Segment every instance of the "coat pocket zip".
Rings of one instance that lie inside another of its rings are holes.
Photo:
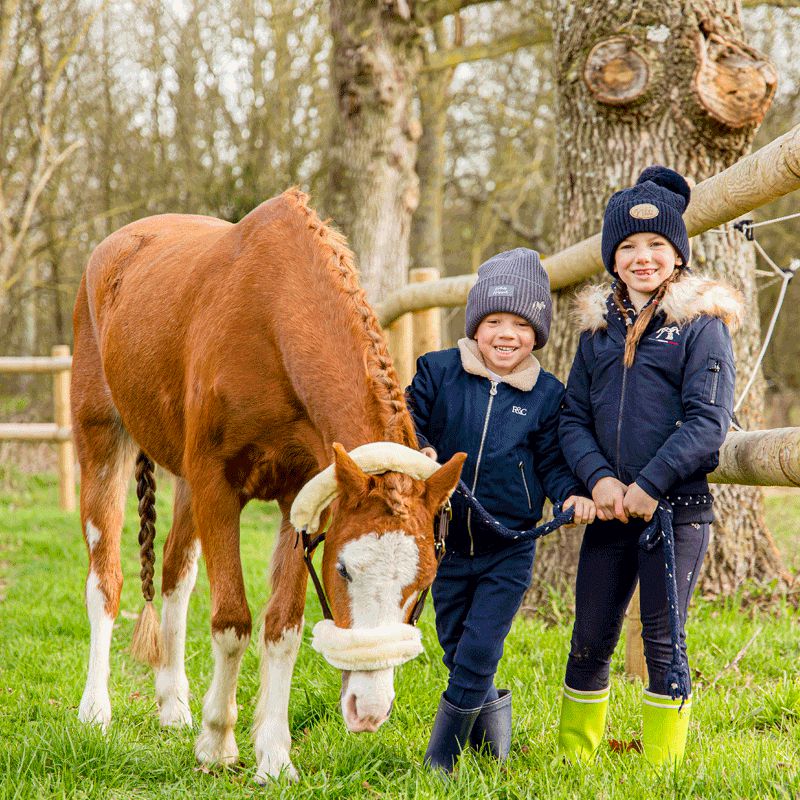
[[[716,399],[721,368],[720,362],[715,360],[710,368],[710,370],[713,374],[710,397],[710,402],[712,405],[716,405]]]
[[[532,510],[531,498],[528,487],[524,471],[524,466],[522,461],[520,461],[518,466],[520,471],[521,476],[527,499],[529,510]]]

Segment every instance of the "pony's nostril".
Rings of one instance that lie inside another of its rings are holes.
[[[350,694],[347,698],[346,702],[346,706],[349,717],[354,720],[358,720],[357,705],[357,700],[355,694]]]

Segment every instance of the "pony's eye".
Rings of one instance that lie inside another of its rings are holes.
[[[345,566],[342,562],[337,562],[336,566],[336,570],[339,575],[344,579],[348,581],[352,581],[352,576],[348,572]]]

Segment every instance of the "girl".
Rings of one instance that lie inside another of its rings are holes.
[[[594,519],[594,505],[565,463],[558,444],[558,419],[564,387],[553,375],[541,369],[532,351],[546,345],[551,319],[549,280],[536,251],[521,248],[496,255],[481,266],[466,305],[466,336],[456,348],[427,354],[418,360],[417,372],[407,393],[422,452],[442,461],[461,450],[468,453],[461,476],[485,509],[506,527],[521,531],[532,527],[541,517],[544,498],[575,508],[575,522],[586,523]],[[502,759],[508,754],[511,734],[511,691],[495,688],[493,681],[511,623],[530,581],[536,542],[529,540],[510,541],[472,516],[456,494],[445,554],[432,587],[437,631],[450,679],[441,699],[425,757],[428,764],[449,772],[465,744],[486,745],[493,756]]]
[[[721,284],[686,274],[691,252],[683,216],[691,193],[682,175],[656,165],[643,171],[634,187],[615,193],[606,207],[602,233],[602,256],[606,268],[615,278],[610,295],[606,287],[591,286],[578,297],[580,341],[569,378],[560,425],[561,444],[568,464],[591,491],[598,519],[585,530],[576,580],[576,616],[567,666],[559,736],[559,749],[571,760],[591,758],[602,740],[609,694],[609,663],[620,633],[624,613],[639,578],[644,646],[650,681],[643,699],[643,749],[650,762],[681,761],[685,746],[692,699],[676,699],[666,679],[672,655],[663,550],[660,546],[649,552],[638,547],[639,536],[662,500],[674,508],[673,521],[682,659],[686,659],[684,621],[708,542],[713,502],[706,477],[718,464],[718,452],[731,423],[735,372],[729,326],[739,322],[742,304],[737,293]]]

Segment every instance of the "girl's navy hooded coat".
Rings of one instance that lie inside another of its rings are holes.
[[[457,348],[429,353],[418,359],[416,374],[407,394],[420,446],[433,446],[442,464],[456,452],[467,452],[467,459],[462,470],[462,479],[489,513],[504,526],[518,531],[533,527],[541,517],[545,494],[552,502],[561,502],[571,495],[586,493],[566,465],[558,443],[558,421],[564,387],[552,374],[541,369],[533,355],[502,382],[492,381],[473,340],[461,339]],[[456,494],[453,499],[453,517],[448,538],[448,548],[470,554],[488,553],[509,544],[490,529],[479,528]]]
[[[626,326],[605,285],[591,287],[578,298],[578,317],[582,333],[568,382],[560,425],[560,439],[567,462],[591,491],[602,477],[612,476],[627,484],[634,481],[652,497],[669,499],[675,507],[675,521],[712,521],[707,475],[718,466],[718,452],[730,426],[733,406],[735,371],[729,324],[739,322],[742,306],[733,290],[710,280],[687,276],[671,285],[638,344],[632,367],[623,367]]]

